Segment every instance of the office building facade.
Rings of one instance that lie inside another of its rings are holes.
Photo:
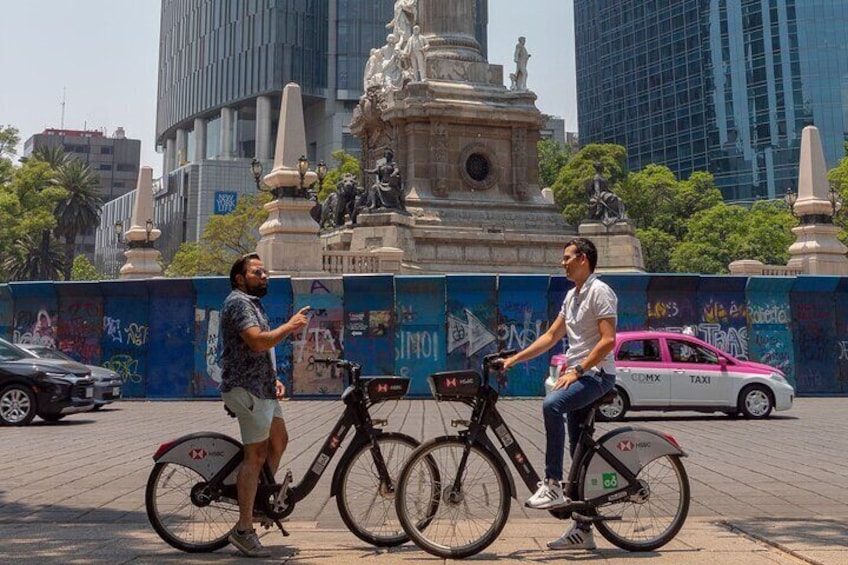
[[[696,171],[711,171],[726,200],[741,201],[781,197],[787,189],[797,187],[801,130],[807,125],[816,125],[821,133],[828,167],[834,167],[843,155],[843,144],[848,135],[848,6],[842,0],[679,0],[575,0],[575,27],[579,129],[582,143],[617,143],[627,148],[629,170],[639,170],[651,163],[666,165],[682,180]]]
[[[141,153],[141,140],[127,138],[124,129],[119,126],[110,137],[100,130],[45,129],[42,133],[33,135],[24,143],[24,156],[28,157],[41,148],[61,148],[68,157],[78,159],[88,165],[90,169],[99,179],[99,190],[106,202],[122,196],[135,190],[138,181]],[[76,254],[85,254],[90,261],[95,261],[96,239],[94,231],[77,236]]]

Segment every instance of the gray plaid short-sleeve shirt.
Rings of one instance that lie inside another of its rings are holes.
[[[273,364],[270,351],[253,352],[240,336],[241,332],[251,327],[258,326],[263,332],[270,329],[268,318],[259,298],[235,289],[228,296],[224,303],[220,318],[220,332],[223,344],[222,357],[222,382],[219,388],[223,392],[228,392],[236,387],[243,387],[258,398],[275,398],[276,369]]]

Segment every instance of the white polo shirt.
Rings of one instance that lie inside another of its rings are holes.
[[[617,296],[611,288],[592,274],[586,280],[579,294],[576,291],[576,287],[568,291],[559,314],[565,321],[569,345],[567,352],[568,366],[572,367],[584,361],[594,346],[600,341],[598,320],[611,318],[617,321]],[[602,369],[609,375],[615,375],[614,355],[612,351],[596,366],[585,370]]]

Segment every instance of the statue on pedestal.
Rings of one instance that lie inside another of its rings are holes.
[[[362,188],[357,184],[356,177],[349,173],[345,173],[339,181],[334,192],[330,193],[321,205],[313,209],[312,216],[322,230],[329,230],[344,226],[346,216],[350,217],[352,222],[355,223],[355,207],[363,192]]]
[[[610,225],[626,218],[625,208],[621,199],[612,191],[606,178],[602,176],[603,166],[600,162],[595,162],[594,167],[596,172],[592,180],[587,182],[586,189],[589,196],[589,219],[601,221],[605,225]]]
[[[364,211],[373,212],[382,209],[407,214],[405,203],[405,196],[402,184],[402,178],[400,170],[393,159],[394,155],[392,149],[386,149],[384,158],[379,160],[373,169],[363,169],[363,173],[376,174],[375,181],[368,190],[367,199],[364,203]]]
[[[404,47],[404,52],[408,60],[410,74],[413,81],[421,81],[426,80],[425,52],[429,47],[427,40],[420,34],[420,26],[415,25],[411,36]]]
[[[514,53],[514,61],[516,64],[516,68],[515,72],[510,74],[511,83],[510,90],[515,90],[520,91],[527,90],[527,65],[530,55],[525,46],[526,38],[522,36],[518,38]]]
[[[392,21],[385,25],[387,29],[391,29],[398,41],[399,47],[403,47],[406,41],[411,37],[414,25],[417,19],[417,6],[418,0],[396,0],[394,4],[394,13]]]

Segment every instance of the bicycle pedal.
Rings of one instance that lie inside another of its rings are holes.
[[[459,427],[457,426],[470,427],[471,422],[469,421],[471,420],[457,419],[453,419],[455,420],[451,420],[451,427]]]
[[[622,516],[589,516],[583,515],[577,512],[572,512],[571,516],[573,520],[580,522],[592,523],[596,523],[600,522],[622,520]]]
[[[373,419],[372,417],[372,425],[377,426],[384,426],[382,427],[388,426],[388,420],[386,419]]]

